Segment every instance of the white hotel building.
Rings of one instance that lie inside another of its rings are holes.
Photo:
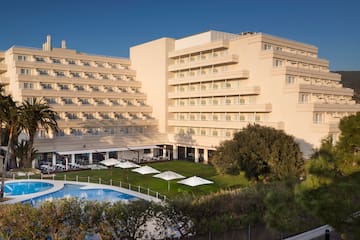
[[[14,46],[0,54],[0,83],[8,83],[6,90],[19,102],[42,96],[59,115],[58,121],[61,131],[57,135],[40,131],[35,143],[42,159],[54,162],[66,155],[72,162],[91,163],[107,157],[138,158],[145,156],[165,156],[172,159],[189,159],[206,162],[221,141],[231,138],[234,132],[254,123],[283,130],[297,139],[305,156],[314,148],[319,147],[321,140],[329,135],[337,139],[339,134],[338,123],[340,118],[358,112],[360,108],[352,99],[353,90],[341,87],[339,74],[329,72],[329,61],[318,58],[317,50],[314,46],[260,33],[249,33],[237,34],[209,31],[180,39],[162,38],[130,48],[130,59],[107,57],[85,54],[66,48],[64,40],[60,48],[52,48],[50,36],[40,50]]]

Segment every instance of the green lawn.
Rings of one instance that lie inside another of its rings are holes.
[[[195,175],[212,181],[215,183],[214,184],[191,187],[176,183],[182,179],[170,181],[170,191],[167,190],[167,181],[152,177],[153,174],[147,175],[143,175],[135,173],[128,169],[123,169],[115,168],[103,170],[89,170],[60,173],[56,173],[56,179],[64,179],[64,174],[66,174],[66,179],[72,181],[76,180],[76,176],[78,176],[79,181],[87,181],[89,176],[91,182],[95,182],[98,183],[100,177],[102,183],[110,184],[110,179],[112,179],[113,185],[119,185],[121,181],[123,187],[128,187],[129,182],[134,189],[134,186],[140,186],[147,190],[147,188],[171,198],[185,192],[192,193],[196,195],[200,195],[215,191],[222,189],[237,187],[244,187],[249,185],[249,183],[242,173],[240,176],[221,175],[217,174],[216,170],[212,167],[213,166],[185,161],[176,160],[176,161],[163,162],[147,164],[162,172],[169,170],[176,172],[186,177],[190,177]]]

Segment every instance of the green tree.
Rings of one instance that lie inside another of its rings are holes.
[[[46,201],[37,208],[38,212],[38,218],[37,222],[39,225],[40,229],[39,233],[43,236],[43,239],[50,236],[52,240],[53,239],[74,239],[74,235],[75,236],[81,235],[80,222],[81,224],[81,202],[75,199],[63,199],[59,200],[51,201]]]
[[[287,235],[293,233],[302,232],[310,229],[321,224],[321,221],[313,214],[304,207],[297,197],[294,190],[295,182],[287,181],[281,181],[283,182],[278,182],[268,187],[268,192],[264,198],[265,208],[266,208],[264,218],[267,228],[282,235]]]
[[[18,204],[1,205],[0,218],[0,239],[35,239],[44,239],[44,235],[41,235],[39,226],[38,221],[38,211],[34,208],[27,204],[18,203]]]
[[[0,110],[0,117],[2,121],[2,122],[8,130],[9,132],[9,137],[7,145],[7,149],[3,166],[2,177],[2,181],[0,194],[0,198],[4,198],[4,183],[6,174],[7,166],[8,168],[9,159],[13,159],[13,149],[12,145],[14,140],[13,139],[19,129],[21,129],[21,122],[19,116],[19,107],[18,109],[16,102],[12,99],[11,95],[6,97],[1,100],[0,105],[1,103]],[[15,167],[14,163],[13,163],[11,167]]]
[[[242,169],[248,178],[254,178],[257,180],[262,177],[270,177],[274,179],[285,179],[289,177],[299,177],[304,172],[304,161],[299,147],[292,136],[287,135],[283,131],[268,127],[256,125],[249,125],[241,131],[235,134],[233,139],[222,143],[216,152],[212,162],[220,173],[237,173]]]
[[[156,204],[152,202],[143,200],[139,200],[135,201],[132,201],[126,204],[119,202],[114,203],[113,205],[105,209],[105,219],[113,229],[112,234],[115,239],[127,239],[131,240],[139,239],[143,238],[146,233],[145,227],[149,220],[151,220],[156,212],[155,209]]]
[[[339,140],[337,144],[339,150],[341,150],[345,152],[356,153],[360,151],[360,112],[359,112],[355,115],[353,115],[345,117],[340,120],[339,127],[341,134]]]
[[[15,156],[20,160],[19,168],[24,167],[24,163],[26,160],[28,156],[28,153],[31,152],[31,159],[34,159],[36,156],[37,150],[33,149],[35,148],[29,149],[30,147],[28,141],[24,141],[24,140],[19,143],[15,144],[14,152]]]
[[[41,128],[45,129],[46,131],[50,131],[58,132],[58,127],[56,119],[56,113],[47,104],[40,100],[34,99],[32,103],[28,101],[24,101],[20,109],[21,118],[24,128],[27,133],[29,137],[28,143],[29,145],[26,161],[24,163],[24,167],[31,167],[33,158],[32,154],[32,150],[34,145],[34,140],[36,132]]]

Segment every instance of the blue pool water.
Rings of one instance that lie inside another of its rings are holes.
[[[12,196],[28,194],[40,192],[47,190],[53,187],[54,185],[49,183],[43,182],[33,182],[29,181],[31,182],[13,182],[5,183],[4,190],[6,196]]]
[[[61,190],[41,196],[28,200],[24,201],[24,203],[29,203],[33,205],[36,205],[47,200],[66,198],[72,197],[87,200],[105,201],[110,202],[115,202],[121,200],[133,200],[138,198],[133,196],[113,190],[107,189],[81,189],[84,185],[70,184],[65,184]]]

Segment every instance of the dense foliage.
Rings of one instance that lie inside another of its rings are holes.
[[[90,201],[86,202],[74,199],[65,199],[52,202],[46,202],[36,208],[26,204],[1,205],[0,218],[0,239],[46,239],[50,237],[52,239],[85,239],[85,236],[90,236],[97,235],[104,239],[127,239],[127,240],[144,238],[151,239],[156,236],[163,236],[165,230],[167,225],[167,218],[164,214],[166,207],[148,201],[140,200],[127,203],[119,202],[113,204]],[[149,224],[153,224],[154,229],[148,228]]]
[[[304,161],[298,145],[292,136],[287,135],[283,131],[268,127],[264,127],[259,125],[250,125],[234,135],[233,139],[221,143],[217,150],[212,162],[220,173],[238,174],[241,170],[245,172],[248,178],[253,178],[258,180],[263,177],[281,180],[291,177],[298,177],[303,174],[304,166]]]
[[[359,165],[360,161],[360,113],[350,116],[341,119],[339,126],[341,133],[339,140],[335,145],[333,139],[329,138],[324,140],[320,148],[313,156],[307,165],[308,172],[306,180],[299,187],[299,197],[307,208],[312,210],[317,216],[343,234],[343,237],[349,239],[360,239],[360,220],[359,215],[360,207],[359,203],[360,195],[360,169]]]

